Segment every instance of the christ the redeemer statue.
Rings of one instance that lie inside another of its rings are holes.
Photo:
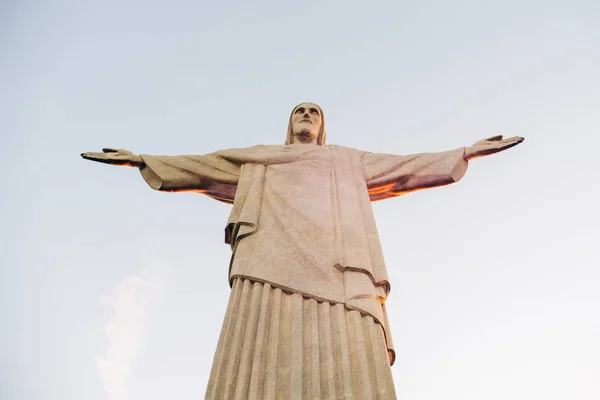
[[[230,298],[214,358],[205,399],[396,399],[390,366],[395,358],[385,305],[390,286],[370,202],[395,197],[414,191],[451,184],[463,178],[469,160],[499,152],[523,142],[521,137],[506,139],[498,136],[478,141],[474,145],[440,153],[427,153],[404,156],[372,153],[334,145],[326,145],[325,119],[320,106],[304,102],[294,108],[290,117],[285,145],[260,145],[248,148],[224,150],[205,155],[175,156],[137,155],[125,150],[104,149],[102,153],[82,153],[85,159],[111,164],[137,167],[150,187],[162,191],[195,191],[233,205],[225,231],[225,242],[231,245],[232,256],[229,268]]]

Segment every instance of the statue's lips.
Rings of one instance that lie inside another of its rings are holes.
[[[299,122],[306,122],[311,124],[312,126],[312,122],[309,120],[302,120]]]

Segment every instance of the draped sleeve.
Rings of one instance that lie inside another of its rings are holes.
[[[162,156],[140,155],[145,165],[140,170],[142,176],[149,186],[156,190],[173,192],[178,191],[192,191],[204,194],[223,202],[233,203],[234,198],[240,174],[241,165],[216,153],[204,155],[170,156]]]
[[[398,196],[418,190],[447,185],[459,181],[466,173],[468,162],[464,159],[465,147],[438,153],[426,153],[411,155],[395,155],[372,153],[365,152],[362,156],[362,164],[370,200],[375,201]]]

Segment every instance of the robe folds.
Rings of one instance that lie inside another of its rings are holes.
[[[238,279],[261,283],[320,302],[343,305],[345,309],[358,311],[364,316],[370,316],[381,327],[387,348],[393,355],[393,347],[385,306],[390,286],[370,202],[402,195],[413,191],[455,183],[463,177],[467,168],[464,147],[444,152],[419,154],[403,156],[371,153],[333,145],[261,145],[248,148],[224,150],[205,155],[177,156],[141,156],[145,164],[141,169],[142,176],[153,189],[164,191],[195,191],[233,205],[225,231],[225,242],[231,245],[232,256],[229,268],[230,285]]]

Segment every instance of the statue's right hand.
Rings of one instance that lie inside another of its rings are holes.
[[[141,167],[145,165],[141,157],[127,150],[122,149],[104,148],[103,147],[102,152],[90,152],[82,153],[81,156],[85,159],[103,163],[121,166]]]

